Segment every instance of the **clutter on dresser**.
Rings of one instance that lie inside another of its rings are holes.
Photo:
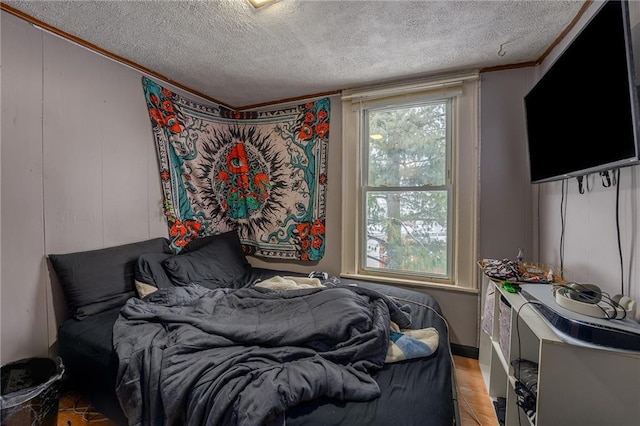
[[[495,280],[509,281],[518,283],[542,283],[546,284],[551,283],[563,282],[563,280],[553,272],[553,268],[543,265],[535,263],[531,263],[523,261],[523,253],[521,248],[518,253],[517,260],[512,260],[507,258],[501,259],[484,259],[477,262],[485,275]]]

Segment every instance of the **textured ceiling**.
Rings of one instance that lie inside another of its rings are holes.
[[[537,60],[568,26],[586,1],[524,1],[355,1],[283,0],[255,11],[246,0],[221,0],[216,1],[4,1],[10,6],[71,35],[78,37],[223,103],[236,107],[251,105],[382,82],[446,72],[514,64]]]

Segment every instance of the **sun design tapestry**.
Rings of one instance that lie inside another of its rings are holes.
[[[164,213],[167,219],[172,249],[177,253],[192,239],[236,230],[247,254],[271,258],[315,261],[323,258],[325,247],[325,209],[327,181],[327,148],[329,137],[330,100],[326,98],[280,110],[236,112],[219,105],[205,105],[185,98],[144,77],[143,85],[159,161]]]

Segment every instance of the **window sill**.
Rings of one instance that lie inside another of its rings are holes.
[[[395,278],[367,275],[348,273],[343,273],[339,275],[341,278],[357,280],[367,281],[385,284],[406,286],[410,287],[431,288],[448,291],[455,292],[472,293],[477,294],[479,289],[458,286],[454,284],[448,284],[433,282],[421,281],[404,278]]]

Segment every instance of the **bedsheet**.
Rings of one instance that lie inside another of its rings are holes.
[[[440,345],[434,356],[385,365],[372,376],[379,386],[380,396],[368,402],[341,401],[328,397],[323,397],[301,403],[286,410],[286,424],[290,426],[319,424],[326,425],[385,425],[392,424],[415,425],[452,425],[454,421],[454,411],[451,363],[446,326],[436,313],[440,311],[437,302],[429,295],[412,290],[360,281],[342,280],[343,284],[355,284],[362,287],[374,289],[396,298],[398,302],[407,304],[411,309],[411,328],[435,327],[440,332]],[[60,329],[59,338],[60,353],[65,362],[70,378],[87,390],[96,408],[106,414],[112,419],[124,424],[125,418],[115,396],[115,372],[117,368],[117,361],[111,340],[113,325],[120,309],[87,318],[83,321],[67,320]],[[254,268],[252,280],[269,278],[275,275],[290,275],[290,272]],[[87,381],[88,373],[99,379]]]

